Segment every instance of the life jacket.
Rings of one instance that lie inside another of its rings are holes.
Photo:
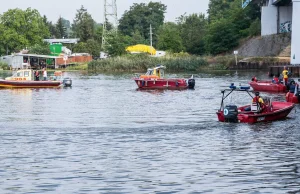
[[[35,76],[39,76],[39,71],[36,71],[35,74]]]
[[[252,101],[253,102],[259,103],[260,96],[259,98],[259,96],[255,96]]]
[[[283,70],[283,72],[282,73],[284,78],[288,78],[288,70]]]

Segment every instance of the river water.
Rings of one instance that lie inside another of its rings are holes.
[[[218,122],[216,112],[220,105],[221,95],[220,90],[228,87],[232,82],[246,84],[255,73],[259,79],[267,78],[266,73],[248,72],[226,72],[203,74],[195,74],[196,84],[195,90],[173,91],[139,91],[132,78],[133,74],[112,75],[108,74],[89,74],[78,72],[68,72],[64,75],[73,78],[73,87],[56,89],[0,89],[0,105],[1,109],[0,126],[0,193],[148,193],[278,193],[300,193],[300,152],[299,105],[295,107],[286,120],[267,123],[253,124],[231,124]],[[249,103],[252,99],[239,93],[233,100],[238,100],[242,103]],[[261,94],[272,96],[278,100],[284,100],[284,94]],[[8,76],[8,72],[1,72],[0,77]],[[190,75],[173,75],[168,76],[188,77]]]

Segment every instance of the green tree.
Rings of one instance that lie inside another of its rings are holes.
[[[204,39],[205,33],[207,26],[207,19],[206,19],[204,14],[192,14],[188,16],[181,16],[177,19],[180,27],[181,37],[183,41],[183,45],[188,53],[201,55],[205,53]]]
[[[42,43],[44,44],[39,44],[29,47],[29,53],[34,54],[49,55],[51,54],[50,49],[50,45],[47,43]]]
[[[132,38],[131,44],[133,45],[140,44],[149,44],[149,41],[146,41],[145,39],[137,29],[131,36]]]
[[[43,19],[44,24],[47,26],[47,27],[50,33],[50,37],[48,38],[56,38],[57,34],[57,30],[55,24],[54,26],[50,20],[49,22],[47,18],[44,14]]]
[[[107,50],[110,56],[119,56],[125,54],[126,54],[126,47],[130,46],[132,42],[132,38],[128,36],[125,36],[119,33],[116,35],[111,36],[109,40],[110,46],[107,47]]]
[[[102,44],[102,38],[103,30],[103,26],[102,25],[98,25],[98,28],[97,26],[94,34],[94,38],[93,39],[99,43],[97,44]]]
[[[238,44],[239,38],[238,40],[238,35],[236,32],[235,25],[229,20],[227,20],[223,18],[224,19],[216,20],[209,25],[207,32],[205,36],[205,44],[206,50],[209,54],[213,54],[214,55],[227,52],[237,46]]]
[[[208,18],[209,22],[212,22],[214,20],[218,20],[222,18],[226,18],[228,13],[228,11],[230,7],[231,2],[235,1],[233,0],[210,0],[208,8]],[[237,1],[241,2],[240,0]],[[241,7],[241,4],[240,5]]]
[[[159,30],[158,31],[158,40],[157,47],[160,49],[164,50],[168,50],[172,52],[177,53],[183,51],[184,48],[182,44],[182,40],[180,35],[179,26],[178,27],[175,23],[169,22],[161,26]]]
[[[73,19],[72,30],[74,38],[80,38],[81,41],[85,42],[90,39],[93,39],[94,35],[95,23],[92,17],[91,16],[83,6],[81,6],[81,8],[77,11],[74,21]]]
[[[166,12],[166,8],[167,8],[165,5],[158,2],[150,2],[149,4],[141,3],[139,4],[135,3],[131,6],[129,11],[125,11],[125,12],[119,21],[119,29],[121,33],[128,36],[132,36],[134,35],[137,30],[145,40],[149,40],[150,36],[150,24],[151,24],[154,30],[158,30],[161,25],[163,25],[164,19],[164,13]],[[154,32],[153,41],[155,45],[156,39],[156,33]]]
[[[67,38],[67,28],[65,26],[64,19],[61,17],[60,16],[56,24],[56,28],[57,34],[56,38]]]
[[[9,10],[0,16],[1,31],[0,36],[0,44],[1,44],[11,52],[22,49],[29,46],[42,43],[44,38],[46,38],[50,36],[49,30],[45,24],[43,19],[37,10],[29,8],[24,11],[20,9],[13,9]]]
[[[89,39],[89,40],[86,41],[88,42],[81,42],[75,45],[73,49],[73,52],[84,53],[88,53],[92,55],[93,56],[99,56],[100,54],[100,50],[101,50],[100,46],[101,46],[97,41],[93,39]]]

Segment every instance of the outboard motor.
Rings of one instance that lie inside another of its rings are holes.
[[[194,79],[192,74],[191,78],[188,79],[188,88],[190,89],[194,89],[195,85],[195,79]]]
[[[225,120],[225,122],[237,123],[238,121],[238,109],[236,105],[226,105],[223,111],[224,116]]]
[[[68,77],[63,79],[63,83],[64,87],[71,87],[72,85],[72,79]]]

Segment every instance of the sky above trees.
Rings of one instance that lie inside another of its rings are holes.
[[[48,19],[54,22],[58,20],[60,16],[71,21],[74,19],[77,9],[81,9],[80,8],[82,4],[88,11],[96,22],[101,23],[103,22],[103,12],[104,0],[74,0],[70,1],[54,0],[25,0],[27,1],[19,0],[14,0],[12,1],[6,1],[0,8],[0,14],[7,11],[8,9],[12,9],[19,8],[24,10],[30,7],[39,11],[41,15],[47,15]],[[194,13],[206,13],[208,8],[208,4],[209,0],[152,0],[167,5],[167,12],[165,15],[165,20],[174,22],[176,18],[185,13],[188,15]],[[129,7],[133,5],[133,3],[147,3],[151,0],[117,0],[118,12],[118,18],[121,18],[125,10],[129,10]]]

